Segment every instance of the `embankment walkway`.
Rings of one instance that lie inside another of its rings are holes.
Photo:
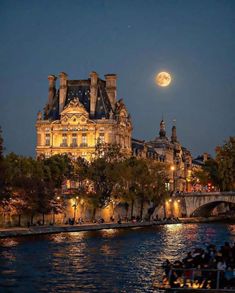
[[[58,225],[32,226],[28,228],[26,227],[18,227],[0,228],[0,238],[14,237],[23,236],[58,233],[69,232],[93,231],[105,229],[113,229],[128,228],[143,227],[159,225],[172,224],[195,223],[203,223],[219,221],[224,220],[231,220],[231,218],[219,217],[210,217],[208,218],[180,218],[177,222],[175,219],[171,220],[152,221],[138,222],[132,223],[134,222],[122,222],[121,224],[115,223],[89,223],[70,225]]]

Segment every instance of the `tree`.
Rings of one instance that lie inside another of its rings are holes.
[[[46,169],[45,174],[47,173],[47,176],[46,181],[49,183],[53,184],[55,188],[59,188],[60,189],[64,180],[72,178],[73,174],[73,164],[71,158],[66,154],[61,155],[57,154],[59,155],[54,155],[49,158],[43,160],[43,163]]]
[[[1,125],[0,128],[0,160],[4,159],[3,158],[3,154],[4,148],[3,142],[2,131]]]
[[[218,163],[215,159],[211,158],[209,158],[205,163],[200,170],[196,170],[192,175],[193,180],[192,181],[195,185],[197,182],[199,183],[203,186],[207,186],[210,182],[213,186],[220,187],[220,180],[218,170]]]
[[[87,174],[87,178],[91,187],[91,191],[89,193],[89,202],[94,204],[94,214],[97,207],[103,207],[109,204],[111,200],[112,196],[115,196],[115,192],[117,185],[119,182],[119,178],[118,165],[124,158],[120,152],[120,146],[115,144],[98,144],[96,147],[96,159],[93,160],[89,166]]]
[[[230,137],[228,141],[226,141],[224,145],[216,148],[216,162],[218,165],[218,173],[220,181],[220,186],[222,191],[228,191],[235,190],[235,137]]]
[[[106,162],[117,162],[122,160],[125,158],[123,154],[121,152],[121,148],[119,144],[102,143],[98,143],[96,146],[95,153],[95,159],[99,158],[103,158]]]
[[[1,205],[1,200],[5,198],[7,195],[7,193],[5,181],[6,170],[6,166],[3,154],[4,147],[3,144],[2,130],[0,126],[0,203]]]
[[[120,174],[120,182],[116,191],[119,196],[121,201],[126,204],[126,210],[128,215],[129,206],[131,209],[130,214],[132,219],[133,215],[135,202],[138,202],[140,205],[140,212],[139,214],[140,218],[143,218],[143,213],[144,203],[147,202],[152,203],[152,207],[149,211],[149,217],[155,209],[158,204],[160,204],[166,193],[165,186],[166,181],[167,183],[167,174],[165,166],[161,163],[151,160],[139,159],[132,157],[120,162],[119,170]]]
[[[161,162],[153,161],[149,161],[148,164],[149,166],[152,183],[152,193],[150,194],[150,198],[152,203],[152,207],[150,207],[148,211],[149,217],[152,215],[156,207],[161,205],[166,200],[164,199],[168,196],[168,192],[166,188],[166,183],[169,181],[167,169],[169,169],[169,166]]]
[[[91,164],[89,168],[88,174],[88,178],[92,183],[94,196],[98,199],[99,205],[101,207],[105,206],[109,202],[112,192],[113,188],[113,184],[112,169],[111,163],[109,163],[103,158],[99,158],[94,161]]]

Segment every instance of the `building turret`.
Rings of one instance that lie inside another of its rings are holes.
[[[62,72],[59,74],[60,80],[60,85],[59,102],[59,115],[63,110],[66,98],[67,90],[67,85],[68,75],[66,73]]]
[[[176,128],[175,124],[172,128],[172,132],[171,141],[173,143],[177,142],[177,135]]]
[[[159,134],[160,138],[162,138],[166,137],[165,124],[163,120],[160,122],[160,129]]]

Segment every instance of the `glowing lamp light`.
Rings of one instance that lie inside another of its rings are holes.
[[[60,196],[57,196],[57,200],[60,200]]]
[[[169,202],[172,202],[172,199],[169,199]]]
[[[80,197],[76,196],[76,200],[77,199]]]
[[[171,166],[170,168],[173,172],[175,170],[175,166]]]

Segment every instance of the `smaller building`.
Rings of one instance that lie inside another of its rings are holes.
[[[191,191],[191,180],[192,160],[191,152],[181,145],[181,144],[178,140],[177,135],[176,128],[175,124],[172,128],[172,132],[170,140],[166,134],[165,126],[165,122],[162,120],[160,124],[159,136],[152,140],[147,142],[143,140],[132,139],[132,151],[133,155],[137,157],[148,158],[153,159],[166,164],[169,169],[170,189],[175,192]]]

